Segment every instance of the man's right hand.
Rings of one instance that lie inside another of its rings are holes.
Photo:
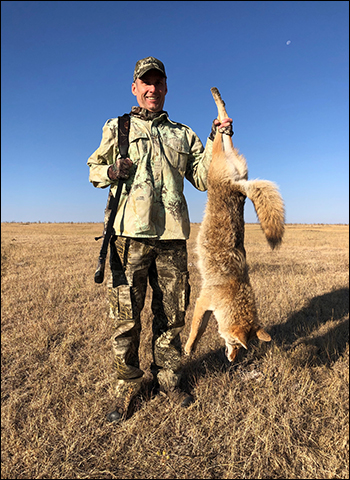
[[[109,167],[107,173],[108,177],[112,180],[125,179],[129,178],[129,171],[133,163],[129,158],[117,158],[116,162]]]

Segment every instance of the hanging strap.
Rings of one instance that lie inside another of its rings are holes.
[[[124,116],[118,117],[118,146],[120,154],[122,158],[127,158],[128,151],[129,145],[129,140],[130,120],[130,116],[131,115],[127,114],[122,115]]]
[[[104,230],[103,240],[98,261],[98,264],[94,279],[96,283],[103,283],[105,264],[109,243],[111,238],[114,233],[114,223],[123,186],[124,180],[119,179],[115,197],[114,198],[110,190],[108,202],[108,208],[110,209],[110,213],[105,231]],[[129,114],[125,114],[118,118],[118,146],[119,152],[122,158],[127,158],[129,145],[130,116]]]

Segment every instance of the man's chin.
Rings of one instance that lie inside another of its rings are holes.
[[[162,106],[158,104],[157,105],[151,104],[150,106],[148,103],[146,107],[145,107],[148,111],[153,112],[153,113],[158,112],[162,110]]]

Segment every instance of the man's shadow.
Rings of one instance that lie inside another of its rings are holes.
[[[288,352],[301,346],[305,347],[307,354],[300,355],[299,365],[306,364],[330,366],[334,362],[343,354],[349,341],[349,288],[343,288],[312,298],[305,307],[291,315],[285,323],[276,325],[266,329],[272,338],[272,342],[280,348]],[[256,348],[251,361],[245,359],[249,354],[241,348],[236,361],[233,365],[227,360],[223,347],[187,362],[183,368],[183,383],[187,388],[200,377],[204,376],[209,372],[216,372],[234,370],[243,363],[248,364],[262,357],[269,348],[269,344],[262,343],[260,347]]]

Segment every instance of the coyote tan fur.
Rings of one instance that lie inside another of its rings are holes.
[[[283,201],[274,183],[263,180],[247,180],[248,174],[246,160],[234,147],[230,136],[217,132],[214,142],[212,159],[208,174],[208,198],[205,212],[197,240],[197,251],[199,258],[199,268],[202,278],[202,286],[199,298],[196,303],[189,337],[185,346],[185,353],[189,355],[194,350],[206,328],[212,311],[217,321],[219,333],[226,343],[226,356],[232,363],[242,345],[246,350],[250,340],[255,337],[267,342],[272,339],[258,323],[257,312],[254,294],[250,283],[244,245],[244,205],[246,196],[253,202],[260,224],[272,249],[281,243],[284,231],[284,208]],[[218,109],[218,117],[220,121],[227,117],[225,106],[217,89],[213,87],[211,90]]]

